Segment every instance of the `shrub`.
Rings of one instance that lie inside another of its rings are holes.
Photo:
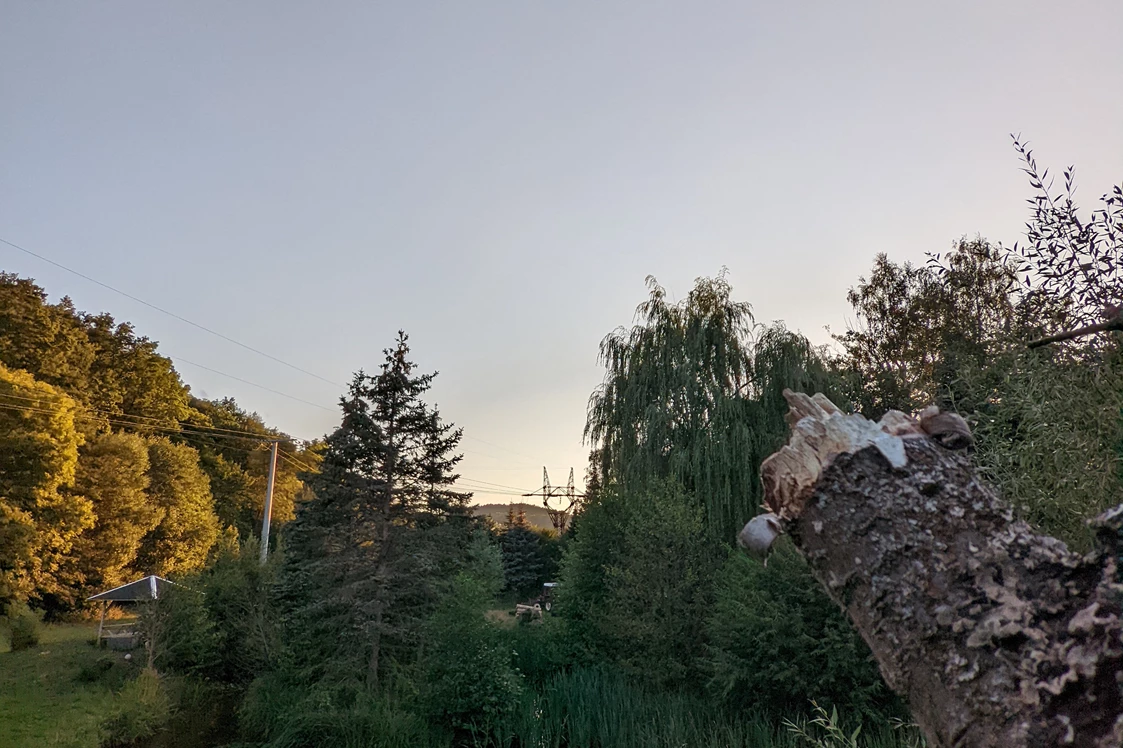
[[[803,560],[789,543],[784,541],[770,559],[768,567],[740,553],[731,554],[722,573],[712,614],[706,623],[710,642],[707,657],[712,687],[731,709],[753,708],[779,715],[806,706],[811,698],[855,715],[881,717],[903,713],[900,703],[883,682],[867,646],[854,631],[838,607],[822,591]]]
[[[513,654],[513,664],[529,684],[536,688],[540,687],[557,673],[565,668],[571,660],[569,643],[567,638],[564,618],[550,617],[543,625],[525,626],[516,626],[502,632]]]
[[[39,618],[24,603],[14,602],[9,605],[7,616],[10,632],[10,647],[12,652],[20,651],[31,648],[39,644],[41,626]]]
[[[116,709],[102,724],[101,748],[123,748],[143,739],[153,736],[168,722],[171,714],[170,700],[164,684],[154,670],[144,669],[135,680],[128,682],[118,696]]]
[[[256,680],[251,686],[240,714],[240,726],[245,737],[273,748],[300,748],[323,745],[335,748],[423,748],[448,744],[431,731],[423,718],[407,711],[386,696],[376,697],[361,685],[329,687],[317,686],[309,688],[306,684],[293,682],[280,673],[271,673]]]
[[[241,685],[247,684],[266,667],[279,644],[270,597],[270,591],[276,567],[275,560],[264,566],[260,565],[256,540],[251,540],[242,545],[221,548],[205,570],[184,580],[182,587],[174,587],[154,605],[149,606],[145,612],[145,626],[153,633],[156,644],[156,666],[176,673],[200,677],[213,682]]]
[[[614,661],[632,674],[657,685],[678,687],[697,680],[697,668],[704,640],[704,620],[712,604],[714,574],[719,568],[725,552],[706,533],[700,510],[679,484],[668,481],[624,489],[609,486],[596,502],[586,507],[575,523],[574,536],[566,551],[560,581],[558,609],[573,633],[575,645],[589,662]]]
[[[453,593],[429,623],[428,648],[424,668],[424,691],[422,696],[427,712],[436,723],[451,729],[459,735],[481,740],[494,736],[499,727],[515,709],[523,689],[523,679],[511,663],[511,653],[502,632],[485,619],[483,611],[488,601],[483,586],[471,577],[461,573],[455,580]]]
[[[82,683],[96,683],[104,685],[114,690],[124,687],[130,676],[134,673],[136,668],[125,661],[118,655],[105,654],[91,662],[87,661],[82,664],[75,675],[75,681]]]

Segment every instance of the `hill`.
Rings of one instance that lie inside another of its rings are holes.
[[[541,529],[552,529],[553,525],[545,508],[540,505],[534,505],[523,503],[497,504],[485,504],[474,506],[473,511],[477,516],[486,515],[499,525],[506,523],[509,509],[513,507],[517,513],[520,508],[525,511],[527,519],[534,527]]]

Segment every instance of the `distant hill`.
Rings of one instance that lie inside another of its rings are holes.
[[[553,525],[545,508],[540,505],[534,505],[523,503],[514,503],[510,504],[485,504],[471,507],[476,515],[487,515],[495,522],[501,525],[506,522],[509,508],[513,507],[517,513],[520,508],[525,511],[527,519],[535,528],[546,529],[552,529]]]

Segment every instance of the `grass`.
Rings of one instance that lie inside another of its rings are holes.
[[[97,626],[86,624],[61,624],[43,626],[41,644],[24,651],[11,653],[7,628],[0,623],[0,744],[7,748],[98,748],[99,724],[113,708],[115,692],[136,667],[124,662],[124,653],[99,650],[92,646]]]

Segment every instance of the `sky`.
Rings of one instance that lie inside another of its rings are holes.
[[[597,344],[614,327],[630,324],[651,274],[678,300],[702,277],[727,268],[737,299],[751,302],[758,322],[780,320],[822,345],[848,324],[847,292],[878,254],[918,263],[967,234],[1010,245],[1021,237],[1031,193],[1008,136],[1020,132],[1053,171],[1074,163],[1085,210],[1123,176],[1123,7],[1118,0],[897,2],[369,2],[52,3],[0,0],[0,238],[297,367],[293,369],[1,243],[0,269],[37,279],[53,298],[69,295],[80,310],[110,312],[160,343],[197,396],[230,397],[296,438],[315,439],[338,425],[337,399],[356,369],[377,370],[398,329],[407,331],[420,369],[440,372],[430,393],[445,419],[465,428],[463,474],[486,503],[539,487],[544,465],[557,485],[573,466],[580,487],[589,449],[581,441],[588,397],[602,377]]]

